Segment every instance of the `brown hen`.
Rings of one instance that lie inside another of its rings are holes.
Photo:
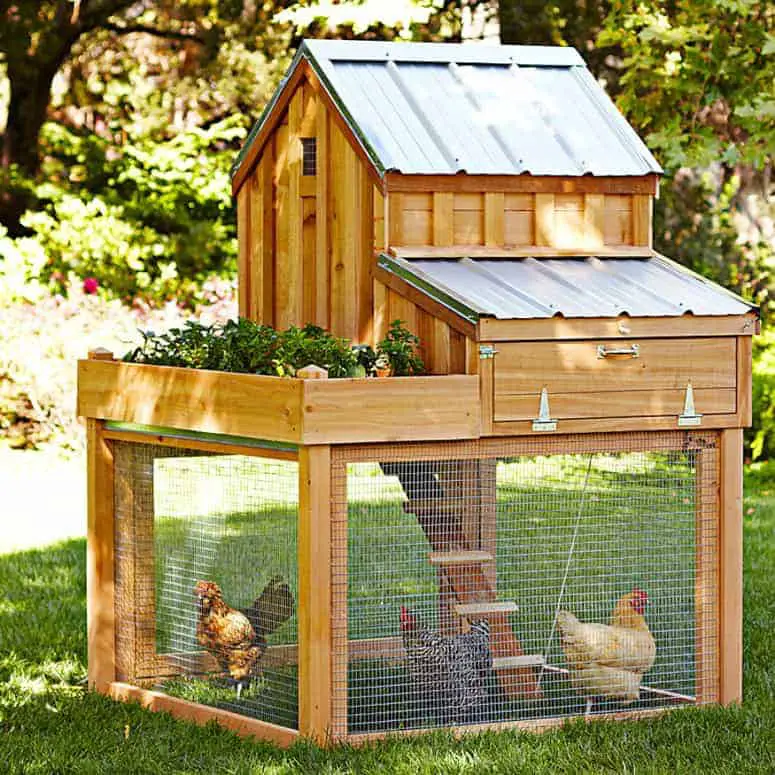
[[[223,672],[227,672],[236,685],[239,699],[243,685],[247,685],[266,647],[265,641],[257,636],[248,618],[241,612],[227,605],[223,598],[222,591],[216,583],[208,581],[198,581],[195,587],[199,613],[196,631],[197,642],[214,656]]]

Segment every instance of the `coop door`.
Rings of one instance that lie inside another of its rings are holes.
[[[343,503],[335,511],[333,564],[347,565],[347,574],[335,574],[334,608],[347,614],[334,620],[336,651],[346,653],[335,674],[340,719],[346,717],[349,734],[655,709],[715,700],[717,683],[717,437],[676,433],[558,437],[538,446],[535,440],[485,441],[476,444],[394,445],[346,453],[334,469]]]
[[[244,455],[219,455],[121,441],[115,445],[116,638],[118,680],[155,687],[173,695],[296,729],[297,723],[296,599],[297,595],[296,529],[298,510],[298,475],[296,462]]]

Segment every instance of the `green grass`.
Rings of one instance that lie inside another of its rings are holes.
[[[388,740],[359,750],[342,746],[328,752],[303,742],[284,752],[267,744],[245,742],[213,726],[200,728],[129,705],[114,703],[84,689],[85,664],[84,541],[73,539],[50,548],[0,556],[0,759],[9,773],[214,773],[478,773],[682,772],[775,773],[775,668],[773,662],[775,603],[775,465],[761,465],[748,471],[745,510],[745,700],[742,707],[678,710],[654,721],[568,725],[562,730],[539,735],[511,732],[482,734],[455,741],[442,732],[409,740]],[[210,692],[215,703],[221,687],[181,687],[181,691]],[[392,626],[389,618],[376,617],[368,627]],[[425,592],[421,575],[414,583],[419,593]]]

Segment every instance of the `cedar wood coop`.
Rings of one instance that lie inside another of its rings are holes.
[[[751,420],[751,337],[759,327],[756,308],[653,251],[651,217],[661,169],[571,48],[305,41],[238,158],[232,175],[238,215],[240,314],[278,328],[313,323],[358,343],[376,343],[397,318],[420,337],[427,376],[333,380],[314,367],[291,379],[122,363],[99,349],[79,366],[79,414],[87,418],[89,482],[89,682],[100,691],[198,721],[212,719],[241,732],[287,744],[298,736],[353,741],[430,728],[543,727],[586,712],[599,717],[638,716],[687,705],[741,700],[741,534],[742,430]],[[215,582],[229,605],[244,611],[263,600],[260,656],[236,688],[229,669],[198,641],[195,586]],[[597,623],[602,634],[619,599],[639,595],[651,643],[645,658],[613,666],[592,653],[571,653],[569,629]]]

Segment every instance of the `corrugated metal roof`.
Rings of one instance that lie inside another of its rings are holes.
[[[505,258],[409,259],[382,255],[380,265],[403,278],[468,319],[475,320],[482,316],[493,316],[500,319],[616,317],[626,314],[632,317],[674,317],[686,314],[715,316],[744,314],[757,308],[734,294],[660,255],[644,258]]]
[[[565,175],[640,175],[662,171],[658,163],[588,71],[576,50],[562,47],[353,42],[306,40],[300,50],[320,73],[324,83],[382,169],[411,174],[439,173]]]
[[[500,174],[632,176],[663,172],[660,166],[590,73],[576,50],[568,47],[518,46],[304,40],[285,78],[249,136],[233,168],[234,173],[271,112],[285,84],[302,58],[308,60],[381,175],[389,169],[407,174]]]

